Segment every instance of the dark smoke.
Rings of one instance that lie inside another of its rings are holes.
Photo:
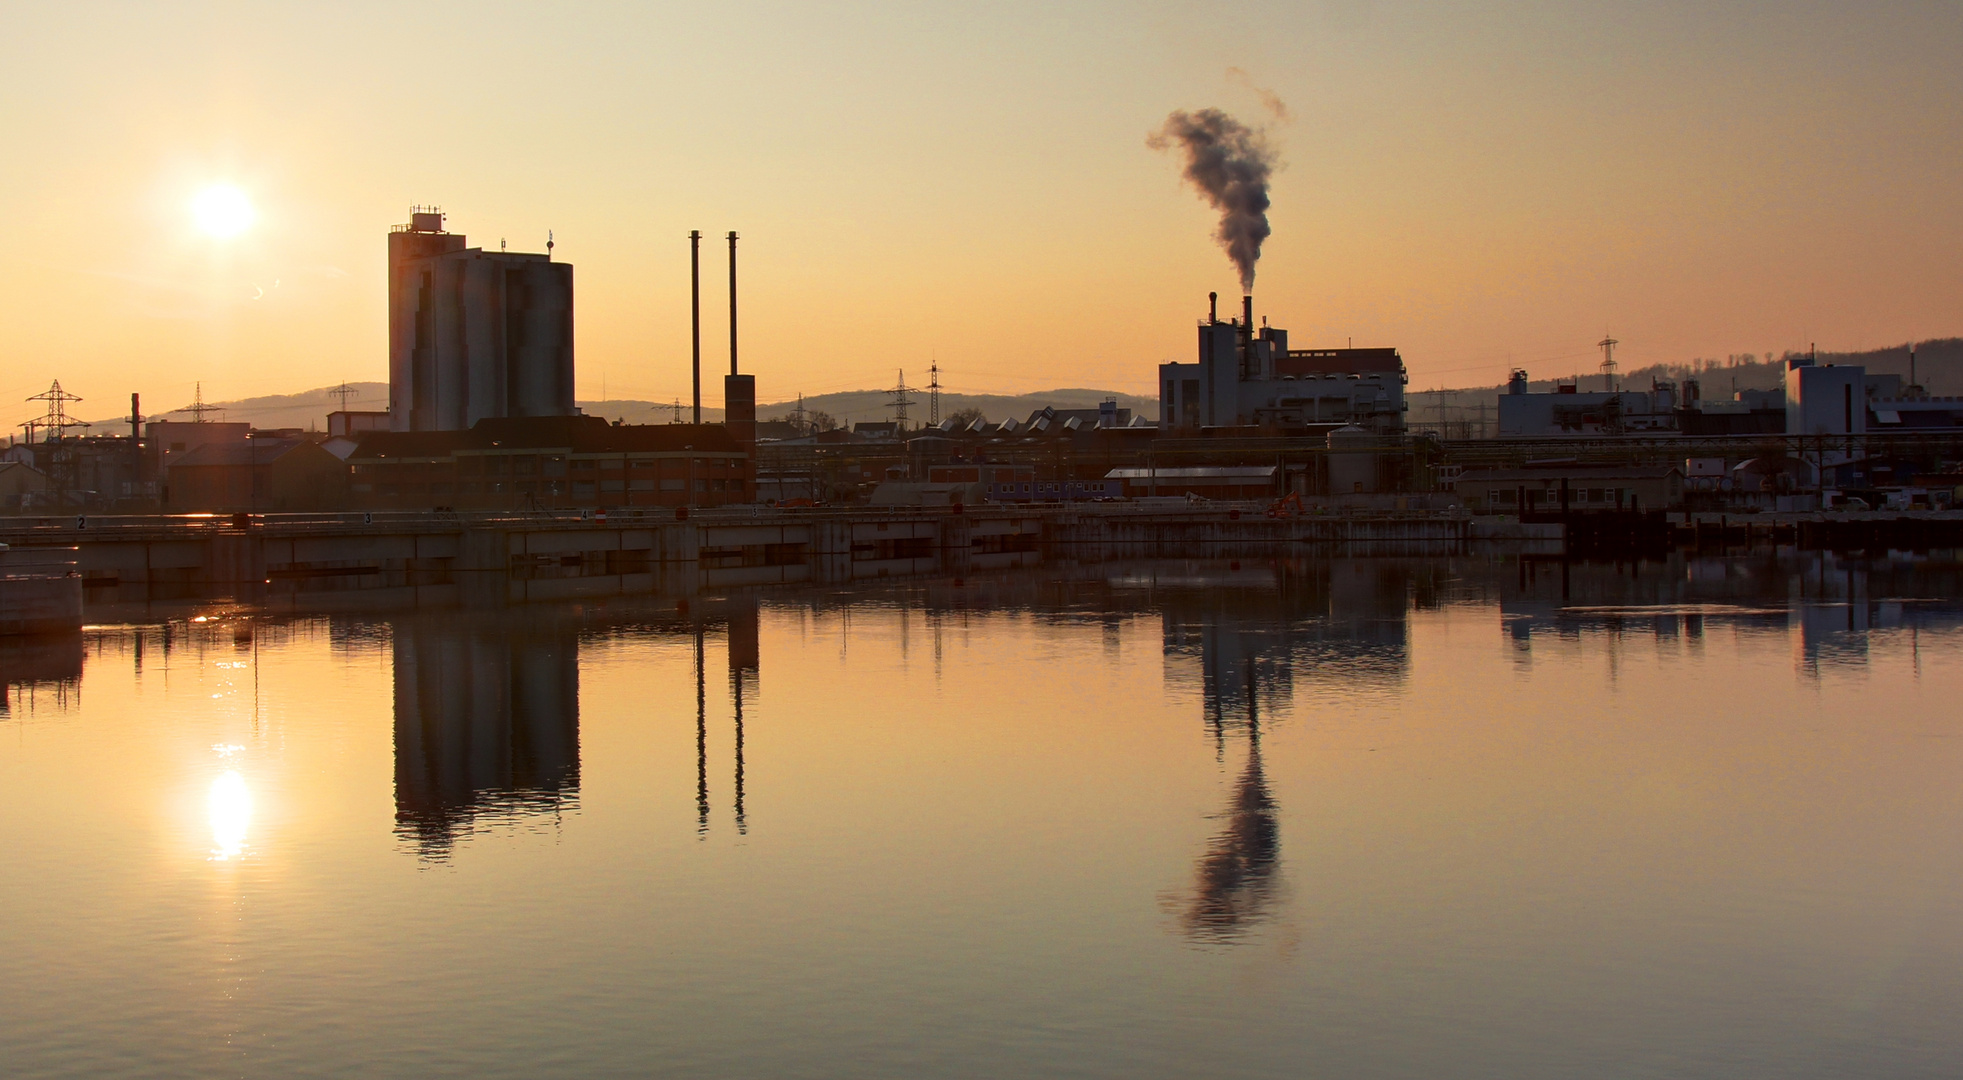
[[[1148,147],[1164,150],[1177,144],[1186,154],[1184,177],[1222,214],[1216,236],[1238,268],[1243,292],[1251,293],[1262,244],[1270,234],[1268,180],[1278,161],[1261,131],[1250,128],[1220,110],[1207,108],[1194,112],[1176,111],[1169,115],[1161,129],[1148,137]]]

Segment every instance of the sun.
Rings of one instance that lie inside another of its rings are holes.
[[[208,234],[221,239],[235,236],[251,226],[256,216],[254,209],[244,193],[231,185],[218,185],[206,189],[196,196],[191,207],[199,228]]]

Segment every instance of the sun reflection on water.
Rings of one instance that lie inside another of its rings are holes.
[[[207,798],[208,812],[212,829],[214,848],[212,854],[213,860],[224,861],[235,858],[242,854],[253,809],[252,795],[240,774],[234,770],[228,770],[213,780]]]

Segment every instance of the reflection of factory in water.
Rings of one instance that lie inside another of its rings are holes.
[[[1232,742],[1242,745],[1243,758],[1228,786],[1218,826],[1194,864],[1192,884],[1178,903],[1180,931],[1197,942],[1232,943],[1266,917],[1280,892],[1281,844],[1278,807],[1265,772],[1261,740],[1275,718],[1292,712],[1298,690],[1365,692],[1398,686],[1409,672],[1408,610],[1437,603],[1439,565],[1401,560],[1334,559],[1202,566],[1186,572],[1156,568],[1127,580],[1148,590],[1162,617],[1169,682],[1191,681],[1196,666],[1205,723],[1224,764]]]
[[[1218,732],[1286,711],[1295,697],[1297,680],[1326,689],[1360,690],[1395,686],[1405,677],[1409,664],[1406,614],[1411,605],[1428,606],[1434,588],[1430,569],[1420,562],[1385,559],[1333,559],[1208,566],[1192,576],[1159,572],[1149,582],[1163,621],[1168,678],[1176,683],[1198,676],[1211,728]]]
[[[696,828],[706,833],[716,785],[708,774],[710,703],[704,660],[708,635],[719,630],[726,638],[735,741],[731,804],[738,832],[746,830],[743,709],[758,693],[759,621],[754,595],[662,611],[653,621],[546,608],[512,612],[501,617],[427,616],[398,621],[393,626],[396,830],[428,857],[445,857],[460,838],[484,826],[523,826],[552,820],[577,809],[580,787],[579,655],[582,640],[594,637],[693,639],[696,717]]]
[[[1823,666],[1865,666],[1876,634],[1905,634],[1913,651],[1923,630],[1953,629],[1963,624],[1963,609],[1954,604],[1904,600],[1900,597],[1963,597],[1963,563],[1952,558],[1898,553],[1864,559],[1782,549],[1729,557],[1672,556],[1658,561],[1597,563],[1525,557],[1491,562],[1483,576],[1470,561],[1462,563],[1469,576],[1482,576],[1495,595],[1518,662],[1529,663],[1536,638],[1578,640],[1594,634],[1613,639],[1640,636],[1700,649],[1707,633],[1723,628],[1727,634],[1791,636],[1797,667],[1813,673]]]

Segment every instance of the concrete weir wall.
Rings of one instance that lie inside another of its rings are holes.
[[[673,511],[513,516],[429,514],[52,519],[0,521],[0,539],[20,546],[70,546],[91,599],[144,600],[220,596],[249,597],[396,590],[413,602],[529,600],[639,592],[692,593],[701,589],[798,582],[836,582],[927,573],[962,573],[1032,564],[1049,557],[1081,560],[1148,555],[1274,551],[1275,545],[1337,544],[1389,554],[1447,550],[1469,536],[1466,521],[1442,518],[1269,517],[1217,508],[1140,512],[1129,508],[991,507],[970,508],[724,509],[677,516]]]
[[[70,632],[79,631],[83,621],[83,579],[76,569],[77,552],[74,547],[0,548],[0,636]]]

